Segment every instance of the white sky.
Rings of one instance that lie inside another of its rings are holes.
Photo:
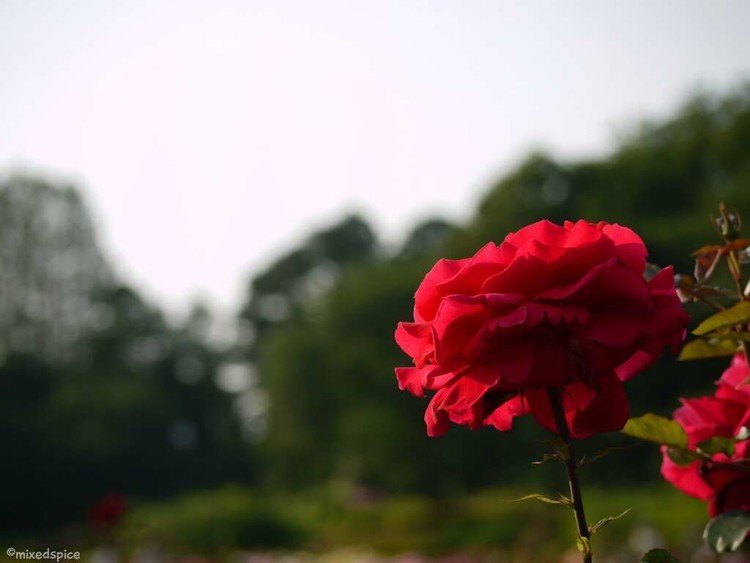
[[[126,279],[174,313],[182,311],[191,297],[199,294],[225,309],[237,305],[246,277],[308,231],[352,210],[363,211],[390,240],[396,240],[416,221],[437,213],[459,220],[468,217],[489,180],[507,169],[531,148],[543,146],[565,157],[600,154],[611,146],[615,131],[641,116],[664,116],[697,87],[723,90],[750,76],[750,1],[514,2],[467,0],[280,1],[118,1],[0,0],[0,172],[28,169],[81,183],[96,215],[106,249]]]

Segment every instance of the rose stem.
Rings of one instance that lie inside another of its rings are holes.
[[[563,407],[561,393],[559,388],[548,388],[548,394],[558,433],[566,446],[567,450],[564,460],[568,476],[571,498],[573,505],[579,537],[585,539],[582,554],[584,563],[591,563],[592,557],[590,550],[590,532],[587,524],[581,492],[577,474],[577,462],[573,451],[571,438]]]

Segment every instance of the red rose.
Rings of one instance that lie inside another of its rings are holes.
[[[500,245],[489,243],[468,260],[440,260],[426,276],[415,294],[414,322],[400,322],[396,331],[397,344],[412,358],[415,366],[395,369],[400,387],[418,396],[435,391],[425,416],[429,436],[445,434],[451,422],[477,428],[487,424],[508,431],[515,416],[531,412],[542,426],[555,430],[546,389],[562,387],[563,403],[573,437],[621,429],[628,417],[628,404],[622,383],[656,359],[665,346],[677,347],[683,339],[687,318],[674,289],[672,268],[666,268],[649,281],[644,280],[647,251],[642,241],[631,229],[606,223],[566,222],[563,227],[543,220],[508,235]]]
[[[662,475],[676,487],[687,494],[708,502],[710,515],[714,516],[733,509],[750,510],[750,463],[740,467],[736,463],[750,459],[750,441],[744,440],[736,444],[734,453],[731,457],[724,454],[716,454],[708,461],[697,460],[686,466],[677,465],[670,458],[666,447],[662,447],[663,458]],[[750,374],[744,354],[738,354],[717,383],[716,396],[682,400],[683,406],[675,411],[674,418],[685,430],[689,439],[689,448],[695,449],[699,443],[714,436],[735,437],[743,427],[750,427]]]

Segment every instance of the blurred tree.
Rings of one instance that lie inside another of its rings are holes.
[[[252,334],[254,341],[245,350],[252,360],[256,355],[255,351],[267,329],[287,319],[301,304],[326,292],[333,286],[342,268],[354,264],[366,262],[374,258],[378,251],[377,241],[371,227],[359,216],[348,216],[335,226],[315,232],[298,248],[287,253],[275,261],[263,272],[253,277],[249,284],[246,301],[240,315],[245,331]]]
[[[452,224],[442,219],[434,218],[426,221],[414,228],[401,247],[397,255],[398,258],[406,260],[412,260],[432,255],[440,248],[441,248],[449,237],[457,232],[457,228]]]
[[[68,357],[75,352],[73,344],[96,326],[97,320],[91,299],[92,294],[98,287],[105,287],[112,282],[112,274],[100,251],[86,207],[77,191],[67,186],[56,186],[37,179],[16,176],[0,183],[0,320],[0,343],[5,353],[30,352],[54,360]]]
[[[159,311],[142,300],[135,291],[118,283],[98,248],[92,224],[77,192],[72,187],[60,187],[17,177],[0,186],[1,243],[0,338],[6,349],[0,361],[0,449],[3,453],[0,478],[4,484],[0,506],[0,528],[7,531],[46,527],[85,518],[86,508],[111,490],[130,495],[158,496],[229,481],[251,483],[254,479],[254,463],[232,406],[234,397],[217,386],[217,375],[229,359],[209,344],[207,330],[211,317],[205,307],[196,306],[183,326],[171,327]]]
[[[747,149],[750,132],[750,84],[725,97],[698,96],[690,100],[673,118],[661,123],[643,123],[622,141],[622,146],[609,157],[598,161],[562,164],[543,154],[534,154],[521,164],[519,168],[496,183],[480,203],[476,216],[467,228],[467,235],[456,236],[448,247],[449,251],[465,253],[487,241],[501,239],[505,233],[542,218],[558,221],[573,218],[619,222],[634,228],[647,240],[655,262],[675,261],[684,268],[690,267],[688,253],[702,244],[712,234],[706,230],[706,219],[722,198],[741,209],[750,207],[750,154]]]
[[[277,326],[294,326],[297,319],[316,316],[311,310],[337,283],[342,271],[355,265],[372,262],[379,254],[379,246],[371,228],[361,217],[349,216],[336,224],[313,233],[297,248],[283,255],[250,281],[246,301],[239,315],[239,352],[252,371],[267,347],[267,337]],[[316,394],[316,388],[306,386],[314,383],[314,379],[289,379],[282,369],[286,361],[284,349],[294,350],[290,359],[315,366],[315,374],[326,371],[314,357],[308,357],[305,350],[314,350],[316,338],[323,336],[304,330],[293,330],[272,347],[272,368],[260,371],[260,387],[249,391],[240,400],[246,403],[249,399],[258,405],[247,420],[254,435],[259,438],[265,434],[267,422],[266,406],[261,399],[271,387],[275,398],[271,408],[283,408],[287,402],[293,403],[293,420],[278,419],[277,423],[288,428],[279,438],[278,453],[270,456],[277,459],[284,458],[290,471],[283,474],[280,465],[274,479],[278,482],[295,481],[290,473],[299,473],[299,464],[304,460],[308,477],[298,479],[307,482],[329,474],[330,455],[313,456],[314,449],[325,447],[320,438],[324,435],[326,405],[332,397],[330,385],[321,388],[322,395]],[[314,428],[306,430],[310,423]],[[318,468],[317,459],[323,465]]]

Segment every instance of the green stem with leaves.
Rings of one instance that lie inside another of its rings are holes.
[[[575,515],[578,533],[577,545],[582,555],[584,563],[592,563],[590,532],[586,519],[581,491],[577,473],[578,467],[572,445],[572,441],[564,410],[560,388],[549,388],[548,394],[558,434],[565,444],[564,461],[567,470],[570,492],[570,497]]]

